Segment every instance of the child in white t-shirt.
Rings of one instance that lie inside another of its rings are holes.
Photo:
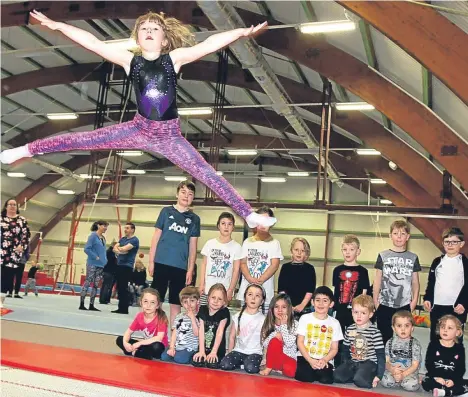
[[[242,249],[242,258],[240,266],[243,278],[238,293],[237,298],[243,303],[244,292],[249,284],[257,284],[262,285],[266,292],[265,306],[265,310],[268,310],[268,305],[274,295],[274,275],[278,269],[280,262],[283,258],[280,243],[269,234],[269,227],[258,226],[256,229],[254,236],[245,240]],[[264,216],[273,216],[273,211],[267,207],[262,207],[256,212]]]
[[[259,373],[263,350],[261,342],[261,332],[265,317],[262,310],[260,310],[264,303],[266,294],[264,288],[257,284],[252,284],[247,286],[243,298],[244,303],[240,312],[233,316],[229,339],[228,353],[222,360],[220,364],[221,369],[226,370],[234,370],[240,367],[249,373]]]
[[[219,283],[223,284],[227,291],[227,304],[232,298],[239,276],[240,259],[242,258],[242,246],[231,238],[235,224],[235,218],[230,212],[223,212],[219,217],[217,223],[217,227],[220,233],[218,237],[207,241],[201,251],[203,258],[200,274],[201,274],[201,279],[199,288],[201,297],[200,302],[201,305],[207,305],[207,293],[213,285]]]

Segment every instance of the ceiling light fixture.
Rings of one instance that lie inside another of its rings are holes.
[[[381,155],[381,152],[374,149],[357,149],[356,152],[359,155]]]
[[[75,193],[76,192],[72,190],[60,189],[56,191],[58,192],[56,193],[63,195],[74,195]]]
[[[133,157],[142,156],[143,154],[143,152],[141,151],[120,151],[116,153],[120,156],[127,157]]]
[[[238,156],[253,156],[257,155],[258,151],[254,149],[228,149],[228,153],[229,155]]]
[[[387,199],[380,199],[380,204],[388,205],[392,205],[393,204],[392,201],[391,201]]]
[[[181,182],[187,180],[187,177],[185,176],[166,176],[163,178],[167,181],[174,182]]]
[[[370,183],[373,184],[386,184],[386,181],[382,179],[378,178],[372,178],[371,180],[370,178]]]
[[[261,181],[267,183],[282,183],[286,182],[286,178],[282,177],[260,177]]]
[[[222,176],[223,175],[223,171],[216,171],[216,173],[218,176]]]
[[[83,174],[79,174],[80,177],[84,179],[98,179],[101,177],[98,175]]]
[[[293,177],[305,177],[309,176],[309,172],[299,171],[296,171],[292,172],[287,172],[287,175]]]
[[[146,174],[146,171],[141,169],[128,169],[125,171],[129,174],[137,175],[141,175]]]
[[[388,167],[394,171],[396,171],[398,168],[397,164],[392,161],[389,161],[388,165],[390,166]]]
[[[74,113],[49,113],[45,116],[50,120],[73,120],[78,118],[78,114]]]
[[[7,172],[7,176],[9,177],[16,178],[22,178],[26,177],[26,174],[21,172]]]
[[[212,108],[208,107],[204,108],[179,108],[178,111],[179,116],[184,116],[207,115],[211,115],[212,113]]]
[[[374,106],[365,102],[348,102],[344,103],[336,103],[335,105],[336,109],[340,111],[353,110],[374,110],[375,108]]]
[[[307,34],[328,33],[347,31],[355,30],[357,25],[353,22],[348,20],[340,20],[338,21],[330,21],[322,22],[304,23],[299,25],[299,30],[303,33]]]

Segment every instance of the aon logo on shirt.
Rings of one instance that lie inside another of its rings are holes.
[[[169,230],[184,234],[187,234],[188,230],[188,227],[181,226],[174,222],[169,228]]]

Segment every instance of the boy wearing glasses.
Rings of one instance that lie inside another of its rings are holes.
[[[424,309],[430,313],[431,327],[431,342],[437,340],[436,327],[439,319],[444,315],[451,314],[457,317],[461,322],[463,326],[467,320],[468,298],[468,258],[460,252],[465,243],[463,233],[459,228],[454,227],[444,230],[442,236],[445,255],[435,258],[431,266],[428,278],[428,282],[424,298]]]

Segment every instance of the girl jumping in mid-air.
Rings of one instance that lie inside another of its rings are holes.
[[[251,228],[258,226],[272,226],[276,221],[274,217],[267,218],[255,213],[250,206],[223,177],[217,175],[215,169],[209,165],[193,146],[182,136],[176,103],[177,91],[177,74],[182,66],[217,51],[243,37],[249,37],[263,30],[267,23],[220,33],[213,35],[201,43],[188,47],[193,40],[193,35],[188,28],[175,18],[166,17],[162,14],[150,12],[137,19],[132,35],[138,45],[139,55],[99,40],[91,34],[79,28],[64,23],[53,21],[38,11],[32,11],[31,17],[50,29],[59,31],[78,44],[111,62],[123,67],[133,84],[136,97],[138,112],[132,121],[98,129],[90,132],[70,133],[38,140],[23,146],[1,152],[0,159],[2,163],[10,164],[22,158],[42,154],[76,150],[135,149],[161,154],[211,189],[238,214],[243,217]]]

